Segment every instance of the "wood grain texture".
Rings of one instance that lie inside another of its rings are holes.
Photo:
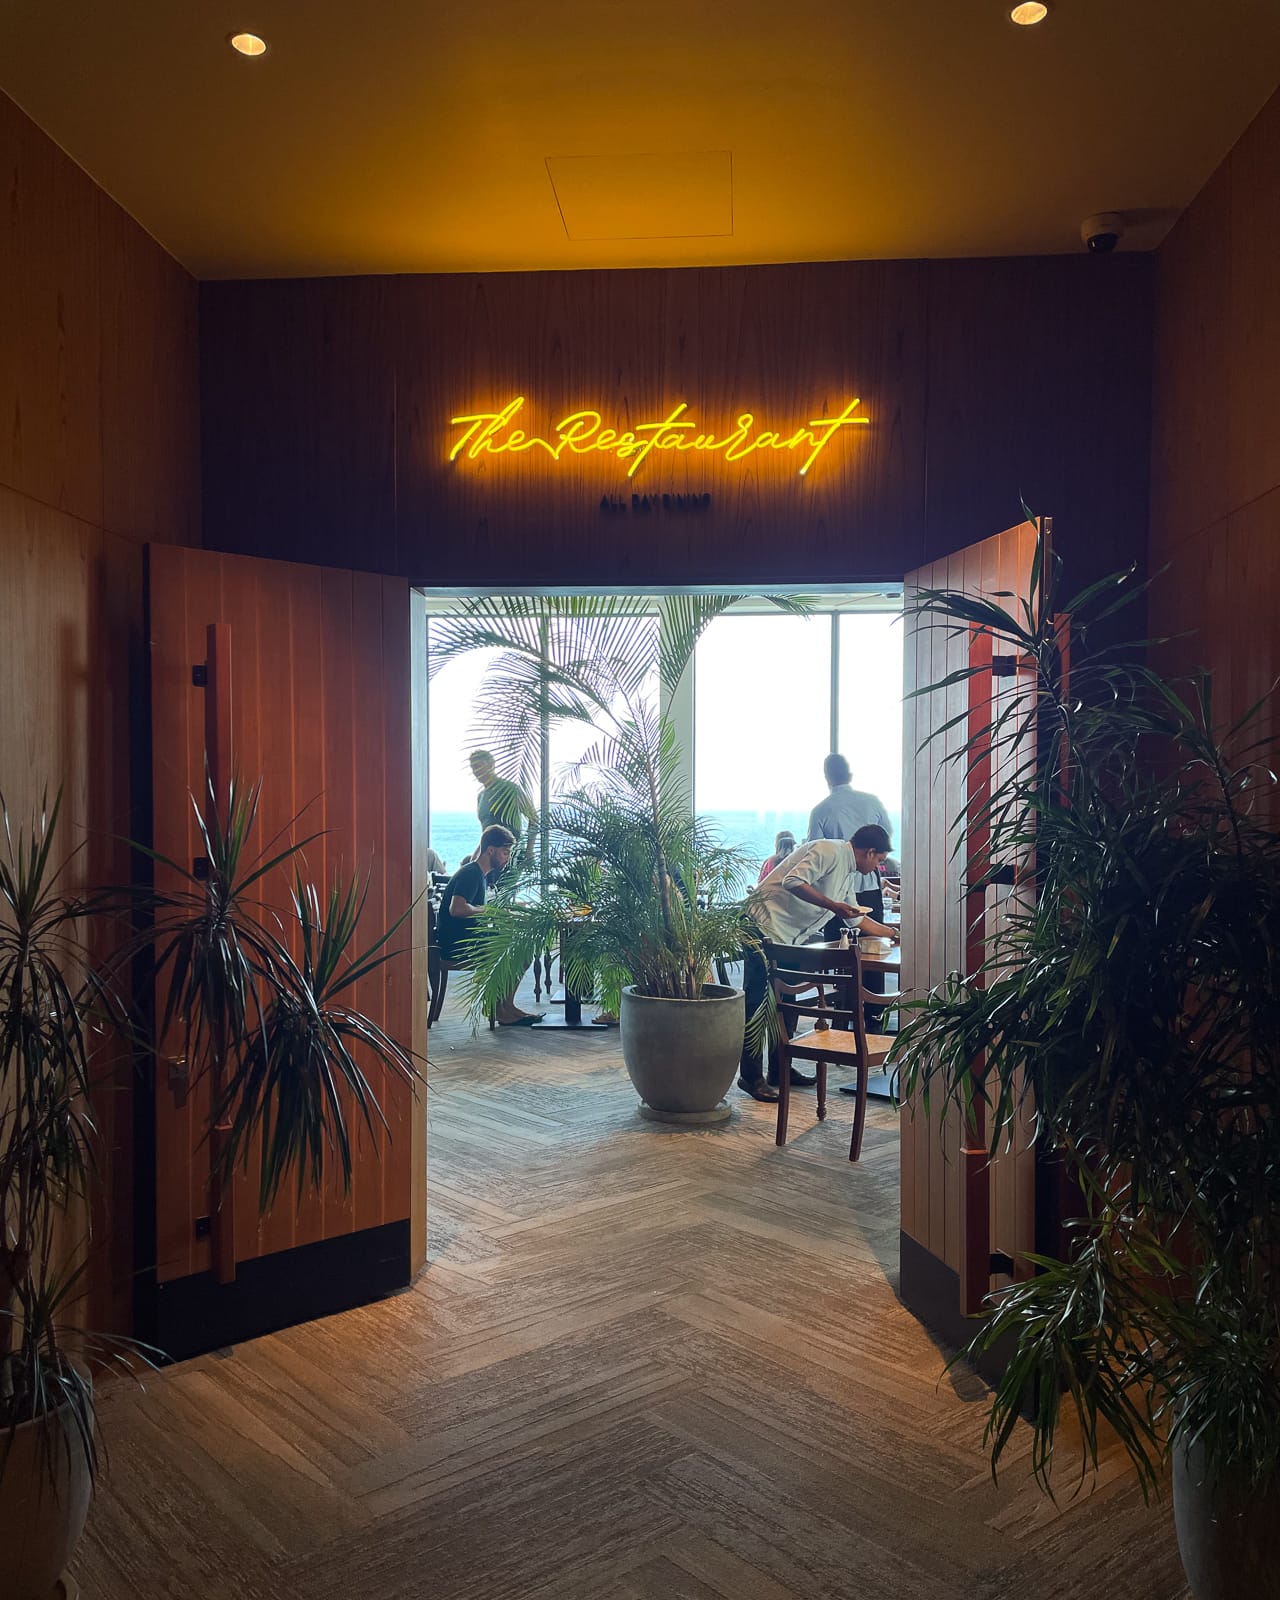
[[[207,541],[225,549],[399,572],[420,583],[459,587],[895,581],[924,558],[958,548],[1018,514],[1022,495],[1058,516],[1069,557],[1084,579],[1106,561],[1142,556],[1146,516],[1152,265],[1132,255],[1110,261],[922,262],[204,284],[201,295]],[[554,468],[539,454],[447,461],[453,415],[498,406],[524,394],[535,431],[582,407],[598,407],[607,425],[628,426],[685,399],[701,426],[715,430],[748,408],[765,428],[806,422],[834,402],[858,394],[871,426],[838,439],[803,480],[789,456],[754,456],[736,466],[708,456],[649,457],[631,481],[610,457],[566,457]],[[601,495],[647,491],[711,493],[706,512],[601,513]]]
[[[102,519],[104,527],[135,539],[195,545],[200,542],[200,440],[198,406],[198,306],[195,282],[125,213],[98,190],[101,353]]]
[[[0,787],[17,816],[27,814],[43,790],[64,787],[64,840],[88,840],[77,869],[95,883],[127,881],[129,858],[117,843],[146,821],[133,780],[145,736],[141,538],[197,540],[200,520],[195,284],[8,99],[0,94],[0,574]],[[95,1109],[103,1144],[102,1181],[92,1203],[95,1241],[83,1316],[93,1326],[124,1332],[132,1322],[132,1073],[110,1067]]]
[[[1260,113],[1171,233],[1158,257],[1152,470],[1151,564],[1156,575],[1151,604],[1151,632],[1167,639],[1157,657],[1170,675],[1202,665],[1213,673],[1216,711],[1223,723],[1245,711],[1280,674],[1280,649],[1275,621],[1280,585],[1275,556],[1280,539],[1280,401],[1275,375],[1280,358],[1280,302],[1274,261],[1280,245],[1280,98],[1278,93]],[[1274,715],[1262,729],[1274,737]]]
[[[1009,526],[1025,513],[1052,515],[1069,585],[1077,587],[1142,557],[1147,513],[1146,465],[1149,452],[1152,263],[1148,257],[1116,256],[1103,259],[1062,257],[1033,262],[1014,259],[931,263],[929,270],[929,494],[924,558],[932,560],[986,538],[990,528]]]
[[[0,787],[15,828],[29,826],[47,792],[49,804],[62,786],[58,856],[80,850],[64,881],[67,892],[129,880],[130,855],[121,842],[132,830],[128,754],[138,735],[130,674],[140,650],[142,565],[140,549],[0,486]],[[96,1250],[83,1316],[94,1326],[123,1330],[130,1322],[132,1255],[132,1070],[129,1062],[107,1054],[95,1063],[101,1180],[93,1196],[92,1223]],[[108,929],[87,929],[100,956],[106,954]]]
[[[99,420],[100,324],[96,192],[89,178],[4,96],[0,94],[0,176],[5,202],[0,218],[0,483],[97,527],[102,521],[102,445]]]
[[[204,660],[206,627],[214,621],[229,631],[232,688],[231,766],[244,782],[263,781],[255,848],[276,838],[321,835],[306,846],[306,861],[323,894],[334,877],[358,873],[368,889],[360,931],[361,948],[373,943],[410,904],[413,892],[410,689],[410,616],[407,587],[402,581],[168,547],[149,551],[149,596],[154,744],[154,831],[157,852],[185,862],[201,851],[188,796],[203,789],[204,690],[191,684],[191,665]],[[258,1217],[254,1166],[236,1185],[235,1251],[238,1262],[409,1216],[414,1184],[411,1163],[423,1155],[409,1089],[370,1069],[390,1129],[353,1130],[354,1172],[349,1194],[333,1172],[322,1193],[299,1197],[289,1184],[266,1217]],[[158,1277],[162,1283],[208,1269],[209,1243],[195,1237],[195,1218],[208,1214],[207,1083],[197,1081],[185,1103],[176,1100],[162,1069],[156,1087],[156,1189]],[[409,926],[392,961],[356,985],[352,1002],[393,1036],[409,1043],[415,1027]],[[267,904],[287,905],[287,884],[280,873],[266,890]]]
[[[102,1407],[110,1464],[75,1563],[82,1592],[106,1600],[165,1594],[211,1600],[343,1600],[374,1595],[392,1600],[841,1600],[1105,1595],[1161,1600],[1184,1597],[1167,1499],[1149,1508],[1114,1454],[1077,1496],[1066,1443],[1056,1504],[1029,1483],[1026,1431],[1020,1425],[998,1488],[992,1485],[981,1445],[985,1391],[960,1371],[944,1375],[945,1355],[896,1299],[898,1144],[894,1112],[872,1108],[861,1163],[847,1163],[848,1118],[811,1121],[812,1096],[796,1095],[793,1137],[782,1150],[773,1145],[774,1110],[735,1094],[735,1120],[721,1130],[690,1132],[640,1122],[614,1033],[563,1041],[518,1030],[472,1036],[450,999],[433,1039],[430,1263],[412,1291],[149,1376],[143,1393],[121,1384]]]
[[[916,690],[938,682],[969,663],[968,636],[910,615],[911,595],[918,589],[949,588],[971,593],[1026,592],[1035,537],[1031,524],[1022,524],[908,574],[906,634],[904,645],[904,705],[909,708],[904,741],[903,826],[903,990],[927,995],[951,972],[965,969],[967,907],[963,890],[965,851],[957,851],[953,824],[970,802],[964,763],[955,759],[967,739],[968,684],[960,682],[935,693],[912,698]],[[959,1117],[935,1104],[927,1110],[916,1096],[903,1114],[902,1229],[954,1272],[961,1272],[966,1234],[966,1197]],[[1034,1248],[1034,1177],[1023,1129],[1018,1129],[1010,1148],[999,1153],[989,1165],[981,1195],[986,1211],[975,1236],[983,1233],[1017,1260]],[[988,912],[995,914],[995,891],[987,891]]]

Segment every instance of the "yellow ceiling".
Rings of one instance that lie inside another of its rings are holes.
[[[430,0],[126,0],[0,0],[0,85],[163,245],[200,277],[673,265],[1057,252],[1079,249],[1080,219],[1103,209],[1131,213],[1125,247],[1152,247],[1280,82],[1280,2],[1262,0],[1059,0],[1043,26],[1016,29],[999,0],[492,0],[482,5]],[[241,28],[262,34],[270,48],[258,61],[236,56],[225,40]]]

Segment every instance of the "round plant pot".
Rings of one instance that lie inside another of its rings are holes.
[[[1180,1557],[1196,1600],[1259,1600],[1263,1596],[1280,1594],[1280,1481],[1257,1487],[1227,1477],[1215,1483],[1206,1483],[1202,1449],[1173,1450],[1174,1509]]]
[[[634,1087],[649,1111],[662,1120],[698,1122],[726,1119],[731,1111],[721,1102],[736,1073],[743,1045],[745,1002],[743,990],[708,983],[700,1000],[653,998],[637,994],[633,987],[623,990],[619,1022],[624,1061]]]
[[[50,1600],[51,1596],[74,1592],[72,1585],[58,1587],[63,1570],[84,1528],[91,1494],[90,1464],[68,1405],[49,1415],[21,1424],[11,1433],[0,1430],[0,1568],[6,1600]]]

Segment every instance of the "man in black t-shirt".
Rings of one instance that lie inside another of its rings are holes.
[[[454,967],[466,964],[466,941],[473,930],[472,920],[482,914],[487,892],[487,880],[491,873],[500,874],[508,865],[515,842],[511,830],[495,824],[483,830],[478,854],[455,873],[444,890],[437,919],[437,939],[442,959]],[[527,1014],[515,1007],[513,994],[500,1001],[495,1014],[498,1023],[505,1026],[528,1025],[541,1019],[541,1014]]]

